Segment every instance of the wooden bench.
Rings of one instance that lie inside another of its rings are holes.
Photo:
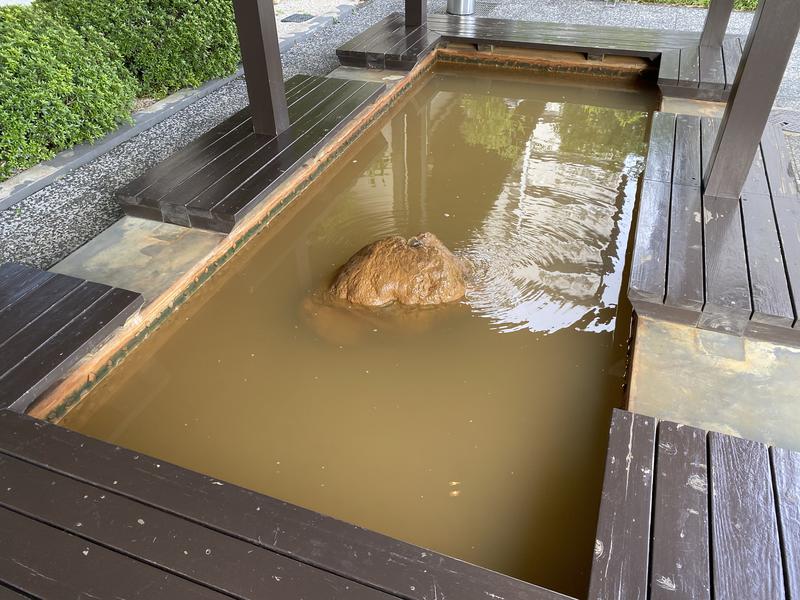
[[[734,334],[790,343],[800,342],[795,299],[800,298],[800,199],[788,149],[780,125],[768,123],[739,202],[703,197],[702,181],[719,125],[718,119],[658,112],[654,114],[640,202],[628,295],[636,311],[640,314]]]
[[[291,125],[275,138],[254,133],[249,108],[235,114],[119,190],[116,199],[128,215],[227,233],[251,210],[290,176],[294,171],[328,142],[385,89],[385,84],[314,76],[297,75],[286,82],[286,94]]]
[[[590,586],[589,600],[629,600],[635,598],[658,600],[705,599],[777,600],[800,597],[800,453],[768,447],[764,444],[631,413],[617,410],[612,420]]]
[[[144,298],[137,293],[13,263],[0,265],[0,407],[23,411],[43,392],[60,379],[81,358],[94,349],[141,307]]]
[[[461,600],[568,600],[565,596],[272,498],[13,412],[0,410],[0,597],[3,586],[36,597],[140,598],[144,599],[215,598],[306,600],[352,599],[365,600],[457,598]]]
[[[430,14],[426,25],[407,27],[402,14],[393,13],[358,35],[337,49],[337,56],[343,65],[367,68],[410,69],[442,44],[452,42],[574,52],[582,53],[593,59],[601,59],[606,55],[634,56],[648,59],[659,64],[658,84],[664,95],[709,100],[725,100],[732,86],[742,53],[742,39],[729,35],[719,47],[703,47],[699,45],[700,33],[616,27],[529,22],[479,17],[462,17],[451,15]]]

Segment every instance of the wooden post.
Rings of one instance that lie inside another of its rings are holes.
[[[259,134],[274,136],[288,128],[289,120],[274,10],[272,0],[234,0],[235,16],[252,117],[254,131]]]
[[[407,27],[417,27],[426,24],[427,20],[427,0],[405,0],[405,23]]]
[[[777,93],[800,27],[800,11],[797,0],[761,0],[753,20],[737,74],[710,158],[704,182],[704,192],[706,196],[738,200],[752,164]]]
[[[707,12],[706,18],[700,40],[700,45],[706,47],[717,47],[721,46],[724,40],[727,28],[734,4],[734,0],[711,0]]]

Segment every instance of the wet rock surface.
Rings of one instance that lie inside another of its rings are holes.
[[[329,290],[329,297],[362,306],[383,306],[395,303],[411,306],[445,304],[462,299],[466,290],[465,281],[467,266],[463,260],[455,256],[434,234],[426,232],[406,240],[400,236],[391,236],[372,243],[359,250],[340,270]]]

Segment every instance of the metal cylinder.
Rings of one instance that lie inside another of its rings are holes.
[[[475,11],[475,0],[447,0],[447,13],[455,15],[472,15]]]

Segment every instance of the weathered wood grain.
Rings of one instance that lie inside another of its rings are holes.
[[[483,600],[494,595],[510,600],[564,600],[560,594],[384,536],[254,492],[21,415],[0,410],[0,452],[126,497],[137,502],[180,516],[185,519],[385,592],[413,600],[449,597],[464,600]]]
[[[723,56],[723,51],[721,46],[708,46],[698,45],[699,59],[699,85],[710,88],[724,89],[726,84],[725,72]]]
[[[673,160],[675,149],[676,115],[672,113],[657,112],[652,115],[650,135],[644,175],[644,179],[672,184]]]
[[[608,449],[595,545],[589,595],[589,600],[624,600],[647,597],[650,548],[650,523],[655,445],[655,419],[615,409],[610,429]]]
[[[775,486],[777,512],[778,512],[783,554],[783,564],[788,597],[792,599],[800,598],[800,453],[784,449],[772,448],[771,455]]]
[[[747,259],[751,288],[753,309],[752,322],[791,328],[794,323],[795,318],[778,231],[772,205],[772,197],[768,194],[755,194],[744,191],[741,200],[745,237],[747,245]]]
[[[372,600],[388,600],[391,596],[240,540],[126,498],[8,456],[0,454],[0,505],[120,553],[125,554],[206,587],[241,598],[278,598],[293,599],[330,597]]]
[[[658,426],[658,447],[657,454],[651,571],[650,580],[651,600],[711,599],[709,548],[708,483],[706,431],[670,422],[661,422]]]
[[[195,598],[199,600],[223,600],[231,597],[190,582],[82,539],[0,507],[0,579],[25,593],[38,598],[119,598],[149,600],[174,600],[178,598]]]
[[[141,306],[143,299],[139,294],[21,265],[2,265],[0,269],[0,278],[4,286],[0,289],[0,299],[5,299],[5,307],[0,312],[0,408],[12,407],[17,410],[23,410],[80,358],[115,329],[124,324],[127,318]]]
[[[666,278],[670,201],[670,184],[647,180],[642,184],[639,210],[637,220],[628,296],[635,308],[638,302],[644,302],[659,305],[663,303],[666,292]]]
[[[681,48],[680,54],[680,71],[678,87],[697,88],[700,84],[700,57],[698,44]]]
[[[709,446],[711,504],[712,558],[713,586],[715,598],[719,600],[774,600],[785,597],[780,547],[768,449],[763,444],[710,431],[708,440]]]
[[[701,192],[699,187],[673,184],[671,191],[671,214],[669,230],[669,250],[667,291],[665,303],[670,306],[700,312],[704,305],[704,272]],[[697,168],[699,174],[699,154]]]

